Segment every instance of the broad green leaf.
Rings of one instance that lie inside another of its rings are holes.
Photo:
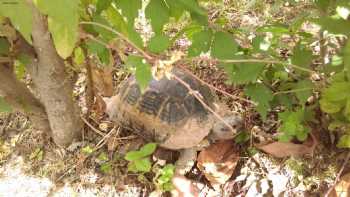
[[[109,65],[110,61],[110,55],[111,55],[109,50],[103,45],[94,41],[90,41],[92,40],[86,42],[86,45],[89,53],[97,55],[100,61],[105,65]]]
[[[109,7],[110,7],[112,0],[98,0],[96,4],[96,13],[99,14],[103,11]]]
[[[346,99],[350,94],[350,90],[349,92],[350,87],[350,83],[348,82],[335,82],[337,83],[333,83],[327,88],[323,91],[322,98],[323,98],[329,101],[340,101]]]
[[[12,107],[3,99],[5,98],[0,97],[0,112],[12,112]]]
[[[212,31],[208,30],[206,30],[193,34],[192,39],[192,45],[189,47],[188,52],[189,56],[192,57],[200,55],[202,52],[206,52],[209,51],[211,43],[212,37]]]
[[[294,48],[293,53],[293,55],[291,59],[292,64],[297,65],[303,67],[309,67],[312,61],[312,51],[304,47],[303,45],[299,44]]]
[[[48,15],[48,28],[52,35],[55,46],[58,53],[61,57],[65,59],[71,55],[75,46],[75,44],[78,38],[78,34],[79,4],[79,0],[64,0],[54,1],[40,0],[36,0],[37,5],[41,12]]]
[[[259,83],[260,84],[251,84],[246,86],[244,90],[244,93],[248,96],[255,102],[258,104],[256,108],[263,120],[267,120],[266,119],[267,112],[270,107],[270,103],[268,102],[272,101],[273,97],[272,91],[264,85]]]
[[[128,37],[128,28],[126,23],[123,18],[120,14],[114,7],[110,6],[105,12],[108,20],[116,31],[117,31]]]
[[[116,37],[116,35],[112,32],[106,29],[99,26],[93,25],[92,28],[99,34],[99,38],[103,41],[107,43]],[[111,26],[109,22],[107,19],[99,15],[94,15],[92,21],[109,27]]]
[[[228,59],[233,58],[238,49],[238,45],[234,39],[233,38],[231,34],[224,32],[218,32],[214,34],[214,39],[211,50],[211,55],[216,58],[221,59]]]
[[[206,12],[203,8],[200,7],[197,0],[178,0],[177,2],[183,6],[186,10],[190,12],[191,18],[197,21],[203,25],[207,25],[208,19]]]
[[[140,87],[142,93],[145,90],[151,80],[152,80],[151,65],[144,63],[142,63],[138,65],[137,64],[136,69],[135,76],[138,83]]]
[[[74,51],[74,58],[73,60],[75,64],[79,66],[80,65],[82,65],[85,61],[85,56],[83,50],[82,51],[81,47],[77,47]]]
[[[152,26],[154,32],[156,32],[156,34],[160,34],[162,31],[164,24],[168,22],[169,20],[169,9],[166,4],[164,0],[150,0],[150,1],[146,8],[145,13],[147,18],[149,19]]]
[[[85,146],[85,147],[81,149],[82,153],[89,155],[93,153],[94,152],[93,148],[89,146]]]
[[[0,55],[2,55],[7,56],[9,52],[10,46],[10,45],[7,39],[2,37],[0,37]]]
[[[239,63],[241,64],[233,65],[224,65],[224,68],[227,73],[229,77],[229,81],[233,83],[240,84],[245,84],[251,82],[255,82],[265,66],[265,64],[261,63]]]
[[[267,37],[262,36],[259,36],[255,37],[252,41],[252,43],[254,51],[258,52],[261,51],[266,51],[270,48],[271,44],[266,38]]]
[[[166,50],[170,45],[170,41],[168,37],[162,34],[157,34],[153,37],[152,37],[148,45],[148,49],[152,52],[155,53],[160,53]]]
[[[301,80],[296,83],[294,88],[296,96],[298,99],[301,105],[303,105],[305,104],[307,100],[312,94],[313,83],[309,80]]]
[[[136,161],[144,157],[144,155],[139,151],[130,151],[126,154],[125,159],[125,160],[130,161]]]
[[[341,18],[324,17],[322,17],[317,19],[316,18],[315,22],[320,25],[323,29],[329,31],[330,33],[337,34],[349,35],[350,31],[350,22],[349,20],[345,20]]]
[[[282,25],[276,24],[278,25],[270,25],[261,27],[257,29],[257,32],[269,32],[273,34],[274,36],[278,36],[284,34],[288,34],[289,32],[289,30],[287,26],[283,25]]]
[[[303,125],[304,115],[304,110],[301,108],[296,111],[287,111],[280,113],[279,114],[279,118],[282,122],[281,126],[278,129],[279,132],[282,132],[282,135],[278,137],[280,141],[289,141],[293,137],[297,137],[298,140],[302,141],[306,139],[307,135],[309,132],[309,128],[308,128]]]
[[[138,160],[134,162],[135,164],[135,166],[138,172],[150,172],[152,165],[149,158],[144,158],[139,160]]]
[[[10,18],[11,22],[16,29],[21,33],[28,43],[32,43],[31,37],[32,27],[32,15],[31,8],[27,5],[26,0],[8,0],[7,2],[3,1],[0,2],[0,16],[4,16]]]
[[[350,79],[350,39],[348,39],[346,44],[344,48],[344,54],[343,58],[344,62],[344,69],[347,75],[348,79]]]
[[[141,91],[141,92],[145,90],[151,80],[152,80],[151,65],[144,63],[145,59],[144,61],[141,57],[132,56],[129,56],[127,62],[126,61],[126,66],[131,66],[135,68],[136,69],[135,74],[136,79],[140,87]]]
[[[245,131],[243,131],[239,133],[235,138],[235,140],[234,138],[235,143],[240,144],[242,144],[246,142],[250,139],[250,134]]]
[[[350,135],[343,135],[340,139],[337,145],[338,148],[350,148]]]
[[[149,143],[145,145],[140,149],[140,151],[144,156],[148,156],[152,154],[154,154],[152,153],[156,150],[157,144],[155,143]]]
[[[132,28],[135,21],[135,19],[138,15],[138,11],[141,9],[142,5],[142,0],[113,0],[116,2],[116,6],[120,9],[121,9],[121,14],[127,18],[128,25],[129,23]]]
[[[185,10],[184,6],[180,3],[177,2],[179,1],[169,0],[164,0],[168,6],[169,8],[169,14],[170,16],[175,18],[177,20],[182,16]]]
[[[104,162],[109,160],[107,154],[105,152],[101,152],[97,158],[99,160]]]
[[[330,101],[326,99],[322,98],[319,102],[320,102],[320,106],[322,110],[323,111],[327,113],[336,113],[340,111],[343,105],[342,103],[338,102]]]
[[[141,38],[139,33],[135,31],[135,29],[129,25],[127,30],[128,34],[128,36],[129,40],[137,46],[141,48],[143,48],[143,43],[142,38]]]
[[[324,12],[326,12],[330,4],[330,0],[315,0],[315,4],[316,4],[318,8]]]
[[[332,66],[339,66],[343,64],[343,57],[336,55],[335,54],[332,58],[331,63]]]

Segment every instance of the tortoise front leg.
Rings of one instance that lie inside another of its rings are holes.
[[[178,160],[176,161],[175,166],[175,174],[180,175],[184,175],[189,172],[192,168],[195,162],[197,155],[197,150],[194,148],[187,148],[189,149],[184,149],[180,150],[180,155]]]

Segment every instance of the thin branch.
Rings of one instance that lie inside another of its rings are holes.
[[[300,92],[309,90],[313,90],[313,88],[299,88],[301,89],[296,89],[283,91],[275,92],[274,95],[283,94],[289,93]]]
[[[82,116],[81,115],[81,119],[85,122],[84,123],[87,125],[94,131],[98,134],[103,137],[105,137],[106,134],[105,134],[99,130],[97,129],[93,126]]]
[[[284,62],[275,60],[257,59],[236,59],[238,60],[232,59],[227,59],[225,60],[217,60],[218,62],[225,63],[262,63],[275,64],[279,64],[289,66],[302,71],[307,72],[311,74],[315,72],[309,69],[305,68],[304,68],[300,66]]]
[[[236,96],[229,93],[214,86],[206,82],[195,75],[190,71],[187,69],[182,67],[182,69],[193,77],[197,79],[197,80],[211,88],[221,93],[234,99],[236,99],[252,104],[256,106],[258,104],[254,102],[247,99]]]
[[[96,22],[82,21],[84,22],[80,22],[80,24],[89,25],[93,25],[98,26],[107,30],[115,34],[120,37],[120,38],[124,40],[140,53],[146,58],[149,60],[153,60],[153,57],[152,57],[143,50],[137,46],[132,42],[125,36],[119,32],[105,25]]]
[[[334,183],[332,187],[330,187],[325,196],[326,197],[328,197],[332,191],[335,187],[337,183],[338,183],[341,175],[345,168],[345,167],[347,164],[350,158],[350,153],[349,151],[344,162],[339,172],[338,173]]]
[[[230,125],[218,114],[213,110],[203,101],[202,96],[199,92],[192,89],[189,84],[188,84],[184,81],[175,75],[172,75],[173,78],[179,82],[188,89],[189,93],[193,95],[201,104],[217,118],[222,122],[228,127],[229,127],[234,134],[233,138],[234,137],[239,133],[236,133],[235,129]]]

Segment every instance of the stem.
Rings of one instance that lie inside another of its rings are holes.
[[[296,89],[284,91],[275,92],[274,95],[281,94],[289,93],[300,92],[310,90],[312,90],[312,88],[302,88],[300,89]]]
[[[125,36],[119,32],[113,29],[112,28],[102,24],[96,22],[82,21],[84,22],[80,22],[80,24],[87,25],[93,25],[98,26],[107,30],[115,34],[128,43],[135,49],[140,53],[146,58],[149,60],[152,60],[153,58],[143,50],[137,46],[132,42]]]

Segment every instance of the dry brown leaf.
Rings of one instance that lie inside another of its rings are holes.
[[[332,197],[346,197],[350,196],[350,173],[348,173],[340,178],[339,182],[337,183],[335,187],[332,191],[329,196]]]
[[[233,140],[222,140],[224,141],[219,141],[211,145],[202,151],[200,153],[197,160],[197,164],[198,168],[202,171],[205,176],[210,182],[213,187],[218,185],[223,184],[230,178],[234,170],[239,159],[239,155],[238,148],[234,144]]]
[[[95,66],[91,66],[92,73],[93,87],[95,90],[95,92],[98,92],[101,96],[108,97],[112,96],[113,94],[113,81],[112,74],[113,68],[111,67],[107,67],[99,68]]]
[[[307,141],[306,141],[302,144],[297,144],[290,142],[273,142],[269,144],[263,145],[258,145],[257,148],[275,157],[280,158],[291,156],[301,156],[307,154],[312,154],[317,142],[315,138],[311,135],[311,137],[309,137]]]

